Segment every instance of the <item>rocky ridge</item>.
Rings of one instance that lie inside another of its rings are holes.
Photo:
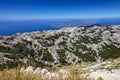
[[[32,65],[37,66],[41,66],[45,65],[50,66],[54,66],[70,64],[75,64],[83,62],[98,62],[103,61],[107,59],[120,57],[120,26],[118,25],[114,25],[106,27],[104,26],[100,26],[94,25],[91,27],[81,27],[63,28],[59,30],[52,30],[40,32],[39,31],[27,33],[19,34],[20,33],[10,36],[0,36],[0,63],[2,67],[7,64],[9,64],[9,68],[10,67],[16,66],[19,62],[20,63],[27,66]],[[14,62],[14,66],[13,64]]]

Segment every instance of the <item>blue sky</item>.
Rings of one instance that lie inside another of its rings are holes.
[[[0,0],[0,20],[6,20],[23,19],[49,19],[66,18],[98,18],[116,18],[120,17],[120,0]]]

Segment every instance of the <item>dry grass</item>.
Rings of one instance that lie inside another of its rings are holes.
[[[18,69],[10,69],[8,70],[7,68],[6,70],[0,71],[0,80],[63,80],[62,78],[57,79],[51,78],[53,79],[47,79],[44,77],[42,77],[39,75],[32,74],[28,73],[30,74],[26,73],[20,73],[20,70]],[[81,76],[77,74],[80,73],[79,71],[75,70],[74,69],[71,65],[70,69],[71,67],[71,72],[70,76],[67,77],[69,78],[63,79],[66,80],[93,80],[93,79],[86,77],[79,77]]]
[[[0,72],[0,80],[44,80],[40,78],[42,77],[40,77],[36,75],[23,73],[22,72],[21,74],[19,69],[13,69],[7,70],[8,69],[5,70]]]
[[[45,76],[43,77],[39,74],[32,74],[28,73],[30,74],[26,73],[20,73],[20,68],[18,67],[19,68],[10,69],[6,69],[2,71],[0,71],[0,80],[63,80],[60,76],[59,79],[53,79],[55,78],[50,79],[46,79]],[[91,77],[84,77],[79,75],[89,73],[89,70],[84,70],[83,68],[96,64],[98,63],[81,63],[83,64],[79,64],[66,66],[54,68],[50,71],[52,72],[56,72],[57,74],[58,70],[63,69],[70,71],[70,75],[69,73],[68,78],[64,79],[65,80],[95,80],[90,78]],[[115,60],[113,59],[107,60],[109,61],[113,63],[114,63],[118,64],[120,59],[120,58],[116,59]],[[98,80],[102,80],[100,77]]]

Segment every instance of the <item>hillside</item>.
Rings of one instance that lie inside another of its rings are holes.
[[[47,66],[51,67],[52,66],[57,66],[64,65],[75,64],[83,62],[99,62],[112,58],[119,58],[120,56],[120,27],[119,25],[107,26],[103,26],[94,25],[90,26],[80,27],[76,27],[68,28],[68,27],[60,29],[61,30],[52,30],[40,32],[39,31],[35,32],[26,33],[20,34],[19,33],[11,36],[0,36],[0,65],[1,69],[5,68],[7,64],[7,67],[14,67],[18,65],[19,64],[27,66],[31,65],[36,67],[41,66],[39,67]]]

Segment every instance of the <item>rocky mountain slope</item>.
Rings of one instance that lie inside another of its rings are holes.
[[[74,64],[84,62],[82,61],[89,62],[96,62],[105,60],[111,58],[116,58],[120,57],[120,27],[119,25],[115,25],[106,27],[104,26],[93,25],[91,26],[81,27],[63,28],[59,30],[47,31],[39,32],[40,31],[35,32],[19,34],[17,34],[10,36],[0,36],[0,67],[3,68],[6,64],[9,67],[17,66],[17,64],[20,64],[28,66],[28,65],[41,66],[45,65],[50,66],[65,65],[70,64]]]

